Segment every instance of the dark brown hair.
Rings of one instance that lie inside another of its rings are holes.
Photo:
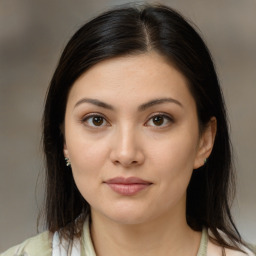
[[[209,228],[215,237],[215,242],[224,247],[239,249],[239,244],[243,244],[231,216],[230,205],[234,190],[234,181],[231,158],[231,149],[225,107],[220,87],[212,59],[208,50],[202,39],[193,27],[178,13],[169,7],[161,5],[146,5],[141,6],[127,6],[108,11],[91,20],[79,29],[70,40],[64,50],[50,84],[45,106],[43,121],[43,139],[46,164],[46,197],[45,206],[47,227],[52,232],[59,231],[61,235],[67,237],[71,240],[76,236],[80,236],[83,223],[90,210],[90,206],[78,191],[71,172],[65,164],[63,153],[63,136],[60,128],[63,123],[67,99],[69,91],[75,81],[92,66],[104,60],[119,56],[134,55],[151,51],[155,51],[164,57],[177,67],[189,81],[189,88],[196,102],[199,123],[202,130],[212,116],[216,117],[218,126],[215,142],[212,152],[206,164],[193,173],[187,192],[187,222],[193,230],[200,230],[204,227]],[[225,241],[221,235],[220,230],[226,234],[230,242]]]

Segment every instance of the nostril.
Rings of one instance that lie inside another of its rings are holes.
[[[117,161],[113,161],[114,164],[116,165],[120,164],[120,162],[116,160]]]
[[[126,167],[139,165],[143,163],[145,158],[143,151],[139,148],[137,147],[133,144],[128,147],[127,144],[123,144],[122,147],[115,147],[111,148],[110,155],[110,159],[115,166],[120,165]],[[126,147],[123,146],[125,145]]]
[[[131,162],[127,161],[120,161],[116,160],[112,162],[116,165],[131,166],[139,164],[138,163],[138,161],[129,161]]]

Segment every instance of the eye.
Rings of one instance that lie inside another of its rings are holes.
[[[153,116],[147,121],[146,126],[160,127],[164,127],[169,125],[173,120],[170,116],[163,114],[158,114]]]
[[[84,123],[88,126],[93,127],[101,127],[109,125],[109,124],[103,116],[94,114],[92,116],[92,114],[88,116],[85,116],[82,121]]]

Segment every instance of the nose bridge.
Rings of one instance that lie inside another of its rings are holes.
[[[125,125],[119,126],[116,130],[112,148],[112,159],[115,163],[119,163],[125,166],[127,166],[141,163],[144,159],[144,157],[142,151],[142,145],[139,145],[139,132],[137,128],[132,125],[127,124]]]
[[[119,152],[124,155],[128,155],[134,153],[136,148],[136,133],[135,128],[130,125],[125,125],[121,127],[120,126],[118,130],[117,141],[116,141]]]

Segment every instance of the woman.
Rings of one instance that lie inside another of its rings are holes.
[[[215,69],[207,48],[198,34],[181,15],[166,6],[158,5],[146,5],[139,8],[131,7],[112,10],[102,14],[86,24],[71,38],[63,53],[51,82],[46,101],[43,121],[44,125],[43,136],[47,175],[46,202],[46,219],[48,231],[26,241],[22,244],[8,250],[2,255],[104,255],[119,256],[134,255],[183,255],[253,255],[245,246],[232,219],[230,211],[230,202],[234,185],[231,161],[231,152],[224,104]]]

